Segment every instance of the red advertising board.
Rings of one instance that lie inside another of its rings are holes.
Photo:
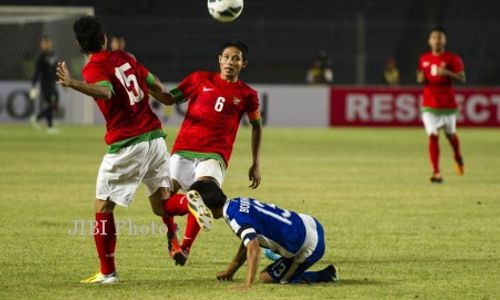
[[[416,126],[421,124],[420,117],[421,87],[365,87],[333,86],[330,92],[330,126]],[[465,126],[500,127],[500,88],[476,88],[456,88],[456,99],[459,107],[458,125]]]

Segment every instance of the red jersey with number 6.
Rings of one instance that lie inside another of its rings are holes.
[[[102,99],[95,99],[96,102],[106,121],[107,133],[106,131],[105,140],[108,145],[126,139],[131,138],[156,129],[161,129],[161,122],[150,108],[147,83],[152,77],[148,70],[129,55],[122,51],[102,51],[91,55],[90,59],[83,69],[82,74],[86,83],[105,86],[112,89],[112,96],[110,100]]]
[[[233,83],[223,80],[218,73],[198,71],[191,74],[180,83],[177,88],[170,92],[178,102],[189,101],[187,112],[172,149],[172,153],[179,151],[190,151],[204,153],[214,153],[220,155],[227,165],[232,153],[233,146],[242,116],[246,113],[251,122],[260,122],[259,98],[256,91],[241,81]]]
[[[455,73],[460,73],[464,71],[464,66],[460,56],[454,53],[446,51],[439,55],[433,55],[430,51],[423,54],[420,58],[418,66],[419,71],[423,72],[425,79],[425,86],[423,92],[423,102],[422,106],[425,108],[438,109],[457,109],[457,104],[455,100],[455,93],[452,84],[452,79],[448,76],[442,76],[438,75],[438,68],[442,67]]]

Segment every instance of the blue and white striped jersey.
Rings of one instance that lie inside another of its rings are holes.
[[[267,248],[279,253],[285,257],[293,257],[303,250],[305,244],[309,242],[311,236],[316,236],[316,224],[313,218],[307,215],[299,214],[295,212],[280,208],[273,204],[262,203],[257,200],[249,198],[234,198],[226,202],[223,211],[223,215],[226,221],[246,246],[252,239],[257,239],[261,247]],[[314,230],[314,234],[310,233]]]

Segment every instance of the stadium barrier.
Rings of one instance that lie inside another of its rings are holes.
[[[27,122],[32,115],[40,110],[40,100],[32,101],[29,97],[29,93],[31,86],[31,82],[25,81],[0,81],[0,123],[12,123]],[[95,121],[92,117],[93,112],[96,108],[95,104],[87,97],[73,90],[59,87],[59,110],[56,114],[56,120],[68,124],[91,124]]]
[[[419,107],[422,100],[421,87],[368,87],[334,86],[330,92],[330,126],[416,126],[421,124]],[[456,98],[459,108],[459,112],[456,122],[462,126],[473,126],[496,127],[500,126],[500,89],[487,87],[456,88]]]
[[[267,85],[252,85],[259,92],[262,104],[262,114],[266,126],[300,127],[357,126],[420,126],[420,116],[419,107],[421,99],[421,87],[415,87],[349,86]],[[500,127],[500,88],[486,87],[456,88],[457,100],[459,104],[458,122],[461,126],[492,127]],[[39,101],[33,102],[29,98],[30,81],[0,81],[0,123],[26,122],[32,114],[38,110]],[[104,121],[97,107],[86,97],[70,89],[59,88],[61,109],[58,118],[61,123],[76,124],[103,124]],[[153,101],[151,106],[166,125],[178,125],[182,122],[188,104],[171,107],[166,107]],[[173,87],[173,83],[167,83],[167,87]]]

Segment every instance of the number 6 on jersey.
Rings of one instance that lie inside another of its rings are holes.
[[[216,101],[214,108],[215,111],[220,112],[221,112],[224,106],[225,100],[225,98],[223,97],[219,97]]]

